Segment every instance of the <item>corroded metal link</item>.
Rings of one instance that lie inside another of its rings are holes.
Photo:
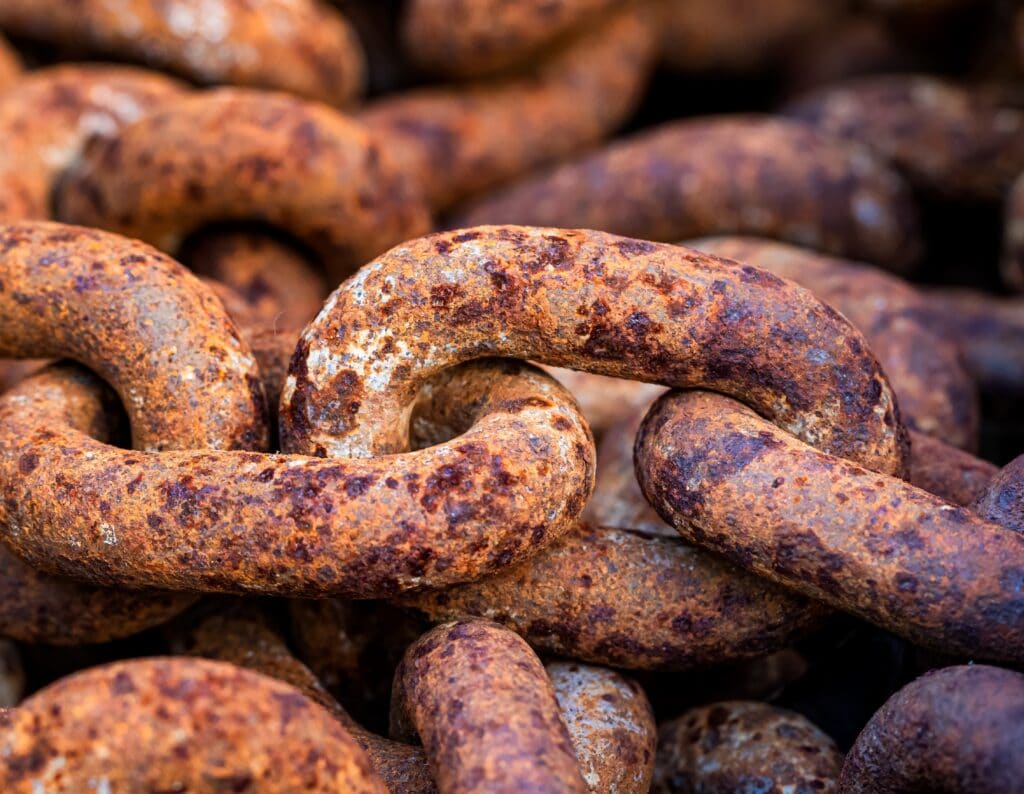
[[[134,447],[144,450],[183,449],[265,449],[268,443],[265,404],[256,363],[217,297],[179,264],[144,244],[100,231],[44,222],[28,222],[0,227],[0,357],[70,357],[86,365],[114,387],[128,412]],[[31,454],[18,465],[25,474],[33,472],[35,465]]]
[[[931,672],[907,685],[888,700],[864,728],[846,758],[839,781],[841,791],[851,794],[886,794],[911,791],[941,791],[956,794],[1010,794],[1019,790],[1024,774],[1024,757],[1019,751],[1024,742],[1024,724],[1019,716],[1024,712],[1024,675],[1008,670],[981,665],[951,667]]]
[[[983,658],[1021,662],[1024,658],[1024,604],[1019,587],[1024,566],[1024,537],[896,479],[817,450],[783,432],[742,405],[722,395],[696,391],[666,395],[652,408],[637,439],[636,458],[640,487],[659,513],[688,539],[718,553],[747,570],[870,621],[926,647]]]
[[[239,89],[219,89],[190,96],[148,115],[111,137],[94,142],[60,183],[54,200],[58,219],[106,228],[150,242],[165,251],[175,253],[187,235],[207,224],[220,221],[254,220],[276,225],[303,241],[323,258],[329,278],[336,283],[372,257],[400,241],[426,232],[430,227],[429,214],[412,183],[394,166],[384,145],[356,123],[328,107],[290,96]]]
[[[517,632],[539,651],[621,668],[682,670],[757,657],[788,646],[820,626],[829,611],[819,604],[783,590],[677,538],[659,537],[629,529],[579,527],[533,558],[488,578],[438,591],[408,594],[398,602],[438,621],[478,616],[495,620]]]
[[[178,0],[171,4],[157,0],[129,0],[112,4],[103,0],[78,0],[72,5],[60,0],[5,0],[0,9],[0,28],[13,34],[168,69],[203,84],[231,83],[256,87],[279,89],[341,105],[351,104],[362,91],[364,76],[363,52],[354,31],[338,12],[314,0],[216,0],[215,5],[203,0]]]
[[[421,739],[441,794],[460,794],[485,790],[495,792],[587,792],[569,734],[561,716],[553,685],[538,657],[518,635],[488,621],[460,621],[437,626],[410,647],[395,674],[395,693],[392,705],[392,731],[399,734],[417,733]]]
[[[678,121],[645,131],[482,197],[453,218],[453,225],[468,226],[484,223],[518,223],[599,229],[635,237],[671,242],[713,234],[748,234],[776,238],[898,271],[908,270],[917,261],[922,248],[912,193],[900,175],[864,148],[830,136],[804,124],[784,118],[761,116],[721,116]]]
[[[95,668],[69,676],[43,689],[20,705],[0,732],[4,763],[0,768],[0,782],[6,792],[78,792],[90,790],[125,791],[219,791],[266,790],[381,794],[385,790],[362,749],[326,710],[289,685],[223,662],[178,657],[133,660]]]
[[[953,504],[969,507],[986,492],[999,469],[993,464],[931,436],[911,431],[910,467],[908,481],[917,487],[927,491]]]
[[[878,358],[896,393],[902,416],[910,429],[932,434],[951,444],[971,450],[976,448],[980,416],[975,384],[961,362],[961,354],[955,339],[938,336],[921,325],[918,316],[927,297],[905,281],[867,265],[836,259],[790,245],[754,238],[724,237],[684,242],[687,246],[716,255],[751,264],[798,283],[809,289],[821,300],[837,309],[863,333],[871,350]]]
[[[340,460],[208,450],[145,454],[112,447],[90,438],[59,399],[46,404],[22,398],[35,382],[30,378],[0,400],[0,484],[10,497],[0,506],[9,545],[34,566],[102,585],[323,596],[382,597],[416,586],[441,587],[492,573],[539,550],[573,526],[593,488],[593,440],[570,396],[547,375],[517,362],[486,361],[453,369],[436,378],[433,387],[438,404],[464,404],[462,433],[450,441],[421,451],[362,460]]]
[[[1024,455],[1016,458],[1005,466],[993,476],[984,493],[979,496],[972,506],[974,511],[988,520],[1018,532],[1024,532]]]
[[[1013,179],[1024,170],[1024,111],[1002,106],[983,94],[925,75],[889,75],[865,77],[823,88],[792,103],[785,111],[791,117],[809,123],[829,135],[866,145],[893,164],[916,187],[928,193],[952,199],[1001,202]]]
[[[282,442],[287,450],[322,455],[362,457],[408,448],[408,407],[429,378],[452,364],[483,356],[504,355],[678,387],[700,385],[738,396],[790,431],[879,471],[902,472],[907,439],[887,380],[859,334],[842,317],[801,288],[762,270],[688,250],[590,231],[505,226],[479,228],[427,236],[391,250],[338,288],[299,341],[281,403]]]
[[[0,222],[51,219],[51,194],[60,174],[77,159],[90,138],[114,135],[122,126],[134,122],[159,105],[184,95],[184,86],[162,75],[130,67],[91,65],[60,65],[32,72],[23,76],[14,87],[0,96],[0,140],[5,141],[0,151]]]
[[[4,39],[0,36],[0,92],[10,89],[18,80],[21,76],[22,68],[18,55]]]
[[[647,794],[654,768],[657,731],[651,706],[643,690],[636,682],[610,669],[569,662],[551,662],[545,666],[551,680],[563,719],[567,726],[581,772],[591,794],[614,792],[622,794]]]
[[[695,791],[704,794],[730,794],[743,791],[818,793],[836,792],[843,758],[832,740],[802,715],[763,703],[748,701],[726,701],[696,708],[661,726],[654,784],[651,790],[654,794],[688,794]]]
[[[521,0],[512,4],[501,0],[485,0],[467,3],[456,0],[410,0],[405,6],[400,24],[404,49],[417,65],[435,72],[458,77],[480,76],[521,65],[548,47],[590,23],[601,13],[618,5],[612,0]]]
[[[374,137],[396,157],[402,172],[412,176],[434,208],[444,209],[470,196],[600,141],[627,119],[639,102],[654,59],[654,39],[644,14],[625,8],[585,32],[527,74],[451,87],[426,88],[375,100],[359,116]]]

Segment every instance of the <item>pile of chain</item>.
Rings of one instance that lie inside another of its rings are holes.
[[[1024,774],[1024,454],[1024,299],[1024,143],[1024,11],[999,0],[635,0],[338,0],[0,0],[0,463],[0,789],[6,792],[796,792],[1019,792]]]

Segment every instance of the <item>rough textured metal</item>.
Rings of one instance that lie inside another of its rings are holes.
[[[497,191],[475,202],[454,218],[453,225],[469,226],[482,223],[518,223],[599,229],[645,239],[673,241],[713,234],[749,234],[776,238],[895,270],[907,270],[917,259],[921,248],[913,198],[903,178],[866,150],[789,119],[762,116],[723,116],[677,121],[638,134]]]
[[[654,767],[657,731],[651,706],[642,688],[634,681],[608,669],[569,662],[553,662],[546,665],[563,718],[570,734],[581,773],[591,794],[648,794]]]
[[[5,143],[0,149],[0,222],[50,219],[51,191],[60,174],[77,159],[89,138],[115,135],[122,126],[134,122],[159,105],[182,95],[183,86],[167,77],[136,68],[93,65],[61,65],[32,72],[23,76],[14,87],[0,96],[0,139]]]
[[[689,540],[714,551],[750,571],[860,617],[931,649],[981,658],[1020,662],[1024,659],[1024,601],[1020,585],[1024,569],[1024,537],[906,483],[814,449],[725,396],[697,391],[671,394],[659,400],[646,419],[637,442],[637,472],[643,492],[661,514]]]
[[[1024,757],[1019,750],[1024,743],[1024,677],[1017,672],[981,665],[951,667],[926,674],[894,694],[864,728],[846,758],[839,782],[841,791],[856,794],[893,794],[910,791],[940,791],[952,794],[1010,794],[1019,791],[1024,772]]]
[[[972,507],[974,511],[988,520],[1019,532],[1024,532],[1024,455],[1016,458],[1006,465],[991,479],[984,493],[980,495]]]
[[[573,526],[593,488],[593,440],[570,396],[548,376],[519,362],[486,361],[449,370],[434,380],[428,399],[438,423],[461,433],[443,443],[417,452],[358,460],[329,460],[292,455],[245,454],[207,449],[146,455],[94,441],[57,400],[45,405],[20,399],[30,380],[0,398],[0,484],[6,497],[0,505],[0,518],[7,526],[6,542],[32,565],[97,584],[189,590],[378,598],[419,586],[441,587],[495,572],[538,551]],[[197,409],[206,414],[213,400],[198,400]]]
[[[388,147],[350,119],[325,106],[291,96],[240,89],[220,89],[188,96],[120,130],[115,137],[94,142],[61,182],[54,201],[59,219],[101,227],[145,240],[168,252],[176,252],[185,236],[203,226],[216,221],[254,220],[273,224],[293,234],[319,253],[329,276],[336,283],[372,257],[400,241],[426,232],[430,227],[429,215],[415,188],[389,157]]]
[[[273,328],[301,328],[316,316],[328,291],[323,278],[296,249],[267,235],[254,232],[206,232],[182,253],[182,261],[195,272],[225,284],[241,296],[257,318]]]
[[[917,317],[926,297],[905,281],[867,265],[836,259],[790,245],[754,238],[724,237],[684,242],[687,246],[765,269],[781,277],[793,280],[839,311],[862,332],[871,350],[878,358],[896,393],[901,413],[909,428],[933,435],[950,444],[971,450],[976,449],[980,416],[975,384],[961,362],[961,354],[955,339],[938,336],[923,327]]]
[[[20,705],[0,734],[4,763],[0,769],[0,783],[7,792],[162,791],[255,791],[364,792],[378,794],[385,790],[364,752],[328,712],[289,685],[226,663],[178,657],[134,660],[91,669],[63,679],[43,689]]]
[[[392,707],[392,729],[400,733],[413,729],[421,738],[440,793],[455,794],[474,792],[587,792],[566,725],[562,720],[552,683],[539,659],[518,635],[488,621],[460,621],[437,626],[410,647],[395,674],[395,696]]]
[[[738,396],[788,429],[828,450],[886,472],[902,472],[907,441],[889,385],[861,337],[847,321],[808,292],[759,269],[684,249],[589,231],[500,226],[436,234],[411,241],[381,256],[336,290],[303,335],[292,362],[281,405],[282,442],[289,451],[360,457],[408,448],[408,407],[427,380],[450,365],[482,356],[503,355],[678,387],[700,385]]]
[[[814,794],[839,791],[837,782],[843,760],[833,741],[821,730],[801,715],[763,703],[746,701],[726,701],[693,709],[682,716],[661,726],[654,785],[651,790],[655,794],[733,794],[743,792]]]
[[[387,97],[370,104],[359,116],[376,139],[395,156],[403,173],[413,177],[434,208],[445,208],[471,195],[600,141],[629,117],[641,98],[654,57],[654,38],[643,14],[626,8],[590,30],[524,75],[452,87],[427,88]]]
[[[410,0],[403,9],[400,25],[403,48],[417,65],[436,73],[460,77],[480,76],[522,65],[573,33],[593,23],[600,13],[619,5],[612,0],[521,0],[512,4],[501,0],[479,0],[469,3],[458,0]]]
[[[1024,290],[1024,173],[1021,173],[1012,186],[1006,199],[1005,234],[1004,250],[1001,270],[1005,282],[1018,291]]]
[[[253,607],[236,606],[202,619],[196,626],[180,633],[175,643],[182,652],[235,664],[286,682],[329,711],[365,751],[376,773],[393,794],[428,794],[437,791],[422,748],[390,740],[370,732],[353,719],[334,697],[327,691],[313,672],[293,655],[281,637]]]
[[[22,68],[18,55],[10,45],[0,36],[0,92],[6,91],[14,85],[21,76]]]
[[[866,145],[893,164],[918,189],[944,198],[1001,202],[1013,179],[1024,170],[1024,111],[999,105],[981,92],[974,92],[927,75],[889,75],[864,77],[821,89],[791,104],[786,111],[789,116],[808,123],[830,135]]]
[[[965,366],[980,385],[988,391],[1011,394],[1024,392],[1024,301],[1020,298],[1003,298],[971,290],[946,288],[928,290],[926,302],[917,309],[919,321],[935,332],[956,340],[963,353]]]
[[[5,0],[0,9],[0,28],[13,34],[127,60],[135,60],[178,73],[202,84],[228,83],[279,89],[341,105],[351,104],[361,92],[364,76],[363,54],[355,32],[338,12],[314,0],[179,0],[171,4],[160,0],[128,0],[112,4],[106,0],[77,0],[72,4],[59,0]]]
[[[985,492],[998,469],[995,465],[928,435],[911,432],[911,451],[908,481],[917,487],[930,492],[953,504],[969,507]]]
[[[428,591],[403,597],[400,602],[435,620],[480,617],[495,620],[517,632],[540,651],[591,662],[630,669],[689,669],[760,656],[787,646],[819,626],[828,610],[815,602],[787,592],[681,540],[622,529],[580,527],[529,560],[491,577],[439,591]]]

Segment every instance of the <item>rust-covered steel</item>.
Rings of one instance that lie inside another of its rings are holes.
[[[95,668],[66,677],[38,692],[16,708],[7,725],[0,729],[0,747],[4,760],[0,773],[4,792],[163,791],[211,792],[257,790],[382,794],[385,790],[362,749],[326,710],[289,685],[227,663],[178,657],[138,659]]]
[[[410,0],[403,10],[400,24],[403,48],[417,65],[433,72],[455,77],[474,77],[522,66],[534,57],[598,20],[601,14],[619,5],[612,0],[521,0],[511,3],[500,0],[477,0],[467,3],[457,0]]]
[[[184,87],[170,78],[138,68],[84,64],[54,66],[23,75],[14,87],[0,95],[0,139],[5,143],[0,149],[0,222],[49,219],[51,215],[51,193],[62,172],[76,160],[90,138],[115,135],[120,128],[137,120],[161,104],[183,96]]]
[[[802,715],[764,703],[749,701],[725,701],[696,708],[661,726],[654,784],[651,790],[654,794],[734,794],[738,792],[794,792],[800,794],[839,792],[838,779],[844,759],[832,740],[820,729]]]
[[[396,159],[402,172],[414,178],[433,208],[441,209],[538,167],[574,154],[582,147],[595,144],[621,125],[638,105],[654,58],[655,43],[646,16],[636,9],[624,8],[585,32],[524,74],[448,87],[428,87],[386,97],[369,104],[358,116],[373,136]]]
[[[909,428],[939,437],[950,444],[972,450],[977,446],[980,412],[975,384],[963,365],[956,340],[927,330],[916,318],[927,297],[905,281],[870,266],[833,258],[787,244],[754,238],[724,237],[684,242],[689,247],[756,266],[796,282],[813,292],[819,299],[837,309],[861,331],[895,389],[901,413]]]
[[[910,467],[907,480],[917,487],[930,492],[953,504],[969,507],[987,491],[993,478],[999,469],[993,464],[931,436],[911,431]]]
[[[197,82],[207,84],[228,83],[282,90],[341,105],[351,104],[362,91],[364,68],[362,49],[353,29],[337,11],[316,0],[216,0],[212,4],[206,0],[127,0],[113,4],[105,0],[77,0],[72,4],[59,0],[5,0],[0,9],[0,30],[51,44],[65,45],[82,51],[145,63],[158,68],[165,68]]]
[[[955,340],[963,352],[965,366],[978,383],[986,390],[997,393],[1012,394],[1024,392],[1024,300],[1020,297],[1001,297],[973,290],[952,288],[933,288],[924,292],[928,299],[916,309],[918,320],[934,332]]]
[[[1021,578],[1024,571],[1024,536],[906,483],[810,447],[730,398],[708,392],[693,391],[663,396],[646,419],[637,442],[637,469],[641,487],[658,512],[689,540],[722,555],[739,566],[803,594],[852,613],[928,648],[980,658],[1016,662],[1024,661],[1024,629]]]
[[[218,221],[259,221],[278,226],[306,243],[322,257],[328,276],[335,284],[368,260],[400,241],[429,231],[429,214],[414,185],[390,158],[388,148],[356,122],[323,105],[283,94],[225,88],[187,96],[121,129],[115,136],[94,142],[61,182],[54,200],[58,219],[101,227],[143,240],[174,254],[188,234]]]
[[[787,115],[810,124],[830,135],[866,145],[893,164],[915,187],[927,193],[951,199],[1000,202],[1015,177],[1024,170],[1024,111],[1001,105],[984,93],[958,86],[925,74],[866,76],[821,89],[790,104]]]
[[[393,733],[420,735],[440,794],[480,792],[588,793],[551,681],[538,657],[518,635],[489,621],[471,620],[446,623],[431,630],[409,648],[395,674],[395,694],[392,706]]]
[[[955,794],[1012,794],[1019,791],[1024,774],[1024,757],[1019,750],[1024,743],[1024,677],[1018,672],[982,665],[950,667],[925,674],[893,695],[865,726],[846,758],[839,781],[841,791],[853,794],[893,794],[910,791],[940,791]]]
[[[920,256],[921,242],[912,194],[903,178],[869,151],[792,120],[766,116],[713,116],[673,122],[635,135],[479,198],[454,218],[454,224],[468,226],[483,223],[516,223],[599,229],[634,237],[671,242],[713,234],[744,234],[771,237],[898,271],[909,269]]]
[[[820,626],[829,611],[817,603],[783,590],[677,538],[656,536],[628,529],[579,527],[541,553],[496,575],[439,591],[427,591],[404,596],[399,602],[437,621],[474,617],[489,618],[510,627],[540,651],[599,664],[632,669],[684,670],[761,656],[788,646]]]
[[[539,550],[572,527],[593,487],[594,442],[569,395],[545,374],[516,362],[481,362],[451,370],[435,380],[433,394],[438,406],[448,406],[464,424],[453,440],[416,452],[357,460],[328,460],[295,455],[241,454],[196,444],[193,450],[145,454],[113,447],[91,438],[84,422],[74,426],[62,399],[40,404],[21,399],[32,378],[0,398],[0,483],[7,497],[0,510],[9,545],[36,567],[104,585],[319,596],[380,597],[418,586],[441,587],[494,572]],[[102,410],[94,386],[92,412]],[[197,409],[205,412],[213,401],[198,401]]]
[[[1014,182],[1006,197],[1005,226],[1005,237],[1003,257],[1001,264],[1001,270],[1005,282],[1018,291],[1024,290],[1024,171]]]
[[[760,269],[681,248],[591,231],[497,225],[430,235],[392,249],[339,287],[304,333],[295,354],[281,404],[282,440],[287,450],[312,454],[360,457],[408,448],[408,408],[423,384],[446,367],[482,356],[508,356],[677,387],[701,386],[737,396],[794,433],[834,453],[887,473],[900,473],[904,469],[907,440],[889,384],[859,333],[842,317],[801,288]]]
[[[610,669],[569,662],[552,662],[546,665],[562,715],[572,740],[580,770],[591,794],[647,794],[654,768],[657,731],[651,706],[642,688],[634,681]]]
[[[1024,454],[1014,459],[995,474],[991,479],[984,493],[980,494],[972,506],[974,511],[988,520],[1018,532],[1024,532]]]

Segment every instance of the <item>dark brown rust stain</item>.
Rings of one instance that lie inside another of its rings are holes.
[[[976,448],[980,414],[975,385],[962,363],[958,341],[928,330],[918,320],[928,298],[909,283],[868,265],[833,258],[793,246],[757,238],[725,237],[690,241],[685,244],[702,251],[755,265],[810,289],[821,300],[837,309],[859,329],[895,388],[902,415],[910,429],[934,435],[952,445],[971,450]]]
[[[842,764],[842,755],[826,734],[801,715],[763,703],[748,701],[726,701],[696,708],[661,726],[654,785],[651,790],[655,794],[681,794],[698,791],[704,794],[731,794],[738,792],[825,794],[838,791],[837,781]]]
[[[386,790],[359,746],[326,710],[289,685],[226,663],[177,657],[133,660],[90,669],[57,681],[20,704],[0,734],[5,761],[0,776],[3,789],[10,792],[81,791],[103,787],[111,791],[258,791],[363,792],[377,794]]]
[[[806,291],[754,268],[674,246],[635,242],[601,232],[500,226],[461,232],[437,234],[409,242],[380,257],[339,288],[303,336],[291,366],[281,405],[282,441],[288,451],[363,456],[407,448],[406,407],[429,377],[455,363],[488,355],[503,355],[678,387],[701,385],[737,396],[787,428],[833,452],[890,474],[903,471],[906,439],[890,386],[861,336],[841,316]],[[437,287],[458,285],[458,294],[439,307],[430,301]],[[461,310],[471,305],[483,309],[467,322]]]
[[[654,767],[657,731],[651,706],[642,688],[634,681],[610,669],[571,662],[552,662],[546,665],[562,715],[572,740],[580,770],[591,794],[648,794]]]
[[[162,103],[183,95],[184,87],[167,77],[140,69],[94,65],[61,65],[30,72],[0,97],[0,139],[5,143],[0,150],[0,222],[48,219],[51,214],[50,201],[53,187],[63,171],[75,161],[91,137],[114,135],[124,124],[130,124]]]
[[[102,410],[97,383],[61,367],[30,378],[1,398],[0,486],[7,497],[0,505],[0,518],[7,527],[6,542],[34,566],[98,584],[190,590],[383,597],[417,586],[443,586],[492,573],[539,550],[573,526],[593,487],[594,443],[570,396],[545,374],[518,362],[479,362],[445,372],[433,384],[438,405],[466,403],[467,431],[442,444],[417,452],[355,460],[203,450],[142,454],[112,447],[89,437],[86,418]],[[83,401],[81,416],[68,415],[68,400]],[[519,402],[527,406],[510,412],[505,406]],[[567,419],[568,430],[552,420]]]
[[[713,234],[748,234],[775,238],[897,270],[908,270],[919,257],[921,244],[912,193],[899,175],[864,150],[792,120],[763,116],[723,116],[673,122],[612,144],[482,198],[454,218],[453,225],[469,226],[485,223],[516,223],[600,229],[640,238],[670,242]]]
[[[501,0],[485,0],[468,3],[457,0],[411,0],[403,9],[400,25],[404,50],[417,65],[436,73],[460,77],[480,76],[522,65],[572,34],[588,28],[601,18],[601,14],[617,5],[613,0],[521,0],[512,4]]]
[[[790,116],[813,125],[824,133],[867,146],[894,164],[914,186],[930,194],[953,200],[1001,202],[1012,181],[1024,170],[1024,112],[998,103],[981,91],[961,87],[928,75],[886,75],[864,77],[825,87],[791,104],[786,112]]]
[[[485,790],[497,792],[587,792],[566,725],[562,720],[552,683],[539,659],[519,636],[491,622],[475,620],[449,623],[436,627],[411,646],[395,674],[395,698],[392,711],[393,732],[415,731],[421,738],[440,792],[459,794]]]
[[[924,646],[979,658],[1024,661],[1024,601],[1020,573],[1024,565],[1024,536],[900,481],[809,447],[729,398],[702,391],[671,394],[659,400],[645,421],[637,443],[637,470],[642,490],[661,515],[691,541],[722,554],[749,571],[861,617]]]
[[[76,0],[73,5],[59,0],[5,0],[0,11],[0,27],[20,36],[126,60],[135,60],[182,74],[196,82],[209,84],[230,83],[278,89],[342,105],[351,104],[362,91],[365,65],[362,49],[354,30],[337,10],[311,0],[273,0],[256,4],[246,0],[219,0],[215,11],[193,0],[177,4],[148,0],[130,0],[113,10],[104,0]]]
[[[377,140],[395,156],[402,172],[414,178],[433,208],[444,209],[478,192],[600,141],[627,119],[640,100],[655,54],[654,37],[641,10],[624,8],[582,33],[523,74],[453,86],[419,89],[374,101],[357,116]],[[512,15],[520,3],[503,3]],[[453,34],[453,27],[446,21],[446,36]]]
[[[291,96],[238,89],[219,89],[182,98],[120,130],[116,136],[92,143],[59,185],[54,199],[58,218],[108,229],[147,241],[173,253],[188,234],[207,224],[220,221],[255,220],[275,225],[294,235],[322,257],[330,279],[336,283],[372,257],[401,241],[428,231],[430,216],[416,189],[363,127],[328,107]]]
[[[846,758],[839,781],[841,790],[853,794],[906,791],[944,791],[959,794],[1010,794],[1019,790],[1024,773],[1024,758],[1019,751],[1024,742],[1024,676],[1016,672],[982,665],[952,667],[928,673],[904,687],[887,701],[864,728]]]
[[[623,668],[681,670],[752,658],[786,647],[821,624],[828,611],[816,603],[788,593],[676,538],[658,537],[631,530],[581,527],[525,562],[490,577],[444,590],[410,594],[399,601],[435,620],[488,616],[517,632],[539,651]]]

